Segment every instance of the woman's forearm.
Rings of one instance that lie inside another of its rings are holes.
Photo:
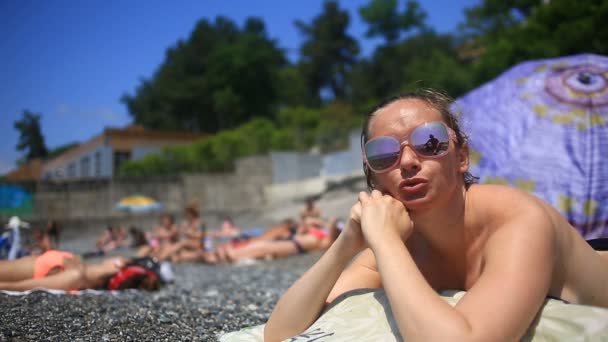
[[[278,302],[269,319],[264,330],[265,341],[279,341],[297,335],[309,327],[318,317],[324,306],[329,294],[343,270],[355,254],[344,247],[343,240],[338,239],[316,263],[297,281],[287,291]]]
[[[471,328],[464,316],[442,299],[428,283],[418,268],[409,252],[399,238],[394,241],[389,241],[376,248],[372,247],[375,255],[380,276],[401,334],[406,341],[429,340],[457,340],[470,334]]]

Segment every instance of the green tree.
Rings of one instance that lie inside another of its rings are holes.
[[[400,36],[401,26],[399,14],[397,12],[398,0],[372,0],[369,4],[360,8],[359,13],[364,22],[369,26],[366,32],[368,38],[380,36],[384,38],[387,43],[390,44],[397,40]]]
[[[360,8],[359,13],[363,20],[367,23],[368,27],[366,34],[367,37],[374,37],[379,36],[383,37],[388,45],[394,44],[401,36],[401,32],[407,32],[416,28],[423,30],[428,29],[425,22],[427,15],[416,0],[407,0],[403,13],[399,13],[398,8],[399,3],[398,0],[372,0],[369,4]]]
[[[72,143],[67,143],[59,146],[49,151],[47,157],[48,159],[52,159],[73,148],[80,145],[80,143],[76,142],[70,142]]]
[[[350,132],[354,129],[362,128],[362,117],[355,114],[352,104],[342,101],[335,101],[323,107],[320,112],[320,120],[317,129],[317,143],[323,152],[327,152],[341,150],[348,148],[348,137]]]
[[[478,5],[465,9],[465,22],[459,26],[466,35],[479,36],[484,36],[490,39],[502,35],[505,30],[515,25],[531,15],[534,10],[543,3],[538,0],[484,0]]]
[[[48,150],[45,144],[44,137],[41,131],[40,120],[42,114],[36,114],[28,110],[24,110],[21,119],[14,122],[14,127],[18,130],[20,135],[18,143],[16,147],[18,151],[22,151],[25,152],[25,162],[35,158],[45,158],[48,154]]]
[[[357,112],[368,112],[374,104],[384,98],[422,86],[432,86],[443,90],[454,96],[458,96],[469,90],[473,86],[469,63],[459,59],[457,45],[454,36],[436,33],[429,28],[392,45],[385,45],[378,47],[370,58],[359,63],[353,71],[351,80],[353,89],[352,101]]]
[[[220,130],[237,126],[255,116],[272,117],[276,110],[279,93],[277,89],[280,69],[287,63],[283,51],[278,47],[276,42],[267,36],[264,23],[260,19],[248,18],[241,29],[226,17],[217,17],[214,22],[200,20],[186,41],[179,41],[172,47],[167,50],[165,59],[151,79],[143,79],[133,95],[124,95],[121,99],[136,122],[148,127],[171,129],[181,129],[214,133]]]
[[[554,0],[544,4],[538,3],[526,12],[530,14],[526,18],[498,31],[494,30],[483,32],[477,38],[481,43],[484,52],[475,62],[472,70],[475,76],[475,83],[480,84],[492,79],[508,68],[520,62],[533,59],[549,58],[584,53],[608,54],[608,28],[605,24],[605,20],[608,16],[608,2],[599,0],[587,0],[574,3],[566,0]]]
[[[278,92],[280,108],[303,106],[319,106],[318,94],[311,90],[306,78],[303,74],[301,65],[294,65],[292,66],[284,67],[279,71]]]
[[[328,1],[324,3],[323,12],[309,24],[296,20],[296,26],[305,38],[305,40],[300,48],[302,72],[306,79],[311,93],[320,96],[321,89],[329,89],[335,99],[345,99],[348,91],[348,74],[355,63],[359,49],[357,41],[347,33],[350,18],[348,12],[340,9],[336,1]]]
[[[363,19],[368,25],[368,36],[383,36],[386,42],[377,47],[371,57],[358,63],[351,74],[352,102],[357,112],[367,112],[381,99],[422,86],[431,86],[442,89],[455,96],[459,95],[470,89],[473,78],[470,74],[467,62],[460,59],[458,55],[458,41],[453,35],[438,34],[426,24],[427,15],[416,0],[407,1],[403,10],[399,11],[399,2],[395,0],[372,0],[368,5],[361,8],[360,13]]]
[[[321,114],[320,109],[301,106],[285,108],[279,112],[277,119],[278,125],[284,129],[291,137],[293,148],[300,151],[304,151],[312,146],[316,143],[317,133],[317,128],[321,120]]]

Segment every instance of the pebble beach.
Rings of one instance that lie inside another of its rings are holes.
[[[131,290],[118,292],[102,291],[91,293],[85,291],[79,294],[55,294],[43,291],[35,291],[26,295],[11,295],[0,293],[0,341],[216,341],[221,334],[265,323],[282,293],[321,256],[322,251],[275,260],[262,260],[231,265],[172,264],[176,282],[167,285],[155,292]],[[364,186],[360,182],[351,187],[342,187],[324,194],[317,203],[326,217],[346,217],[356,198],[356,193]],[[303,201],[294,201],[269,208],[260,213],[235,218],[235,222],[243,226],[249,222],[271,225],[286,217],[295,217]],[[91,232],[65,243],[61,247],[79,254],[94,244],[95,235]]]

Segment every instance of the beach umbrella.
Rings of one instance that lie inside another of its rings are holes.
[[[153,198],[141,195],[135,195],[133,196],[125,197],[120,200],[116,205],[116,209],[125,211],[136,212],[149,212],[161,209],[162,208],[162,204],[158,202]]]
[[[453,106],[456,111],[461,112],[460,119],[463,129],[470,135],[471,157],[471,173],[480,177],[480,182],[506,184],[532,192],[557,208],[586,239],[608,237],[608,57],[589,54],[573,56],[524,62],[514,66],[495,79],[459,98]]]

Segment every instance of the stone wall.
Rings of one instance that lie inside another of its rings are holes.
[[[178,213],[187,205],[195,203],[204,211],[224,211],[229,212],[259,209],[265,205],[264,188],[272,182],[271,164],[268,156],[257,156],[240,159],[235,166],[235,172],[218,174],[187,174],[173,177],[108,180],[88,182],[40,183],[34,193],[34,215],[33,220],[47,218],[65,221],[86,219],[131,217],[132,214],[114,209],[121,198],[136,195],[150,196],[164,205],[164,211]]]

